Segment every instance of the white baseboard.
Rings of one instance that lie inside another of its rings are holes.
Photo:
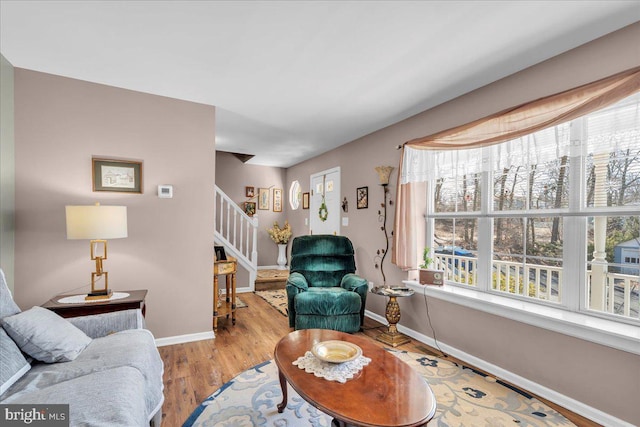
[[[184,343],[197,341],[211,339],[215,338],[215,335],[213,331],[205,331],[207,332],[196,333],[177,336],[161,338],[155,340],[156,346],[159,347],[164,346]]]
[[[634,427],[633,425],[604,412],[583,403],[504,369],[439,341],[438,346],[444,352],[453,356],[462,361],[491,374],[496,377],[561,406],[598,423],[607,426]],[[434,339],[426,335],[417,332],[401,325],[397,325],[398,331],[416,340],[437,349]],[[370,311],[366,310],[364,315],[383,324],[387,324],[386,318]]]

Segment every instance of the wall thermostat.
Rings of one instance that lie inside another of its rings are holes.
[[[158,197],[161,198],[172,198],[173,196],[173,186],[171,185],[158,185]]]

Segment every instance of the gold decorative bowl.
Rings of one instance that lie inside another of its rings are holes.
[[[362,351],[360,347],[349,342],[337,340],[330,340],[317,343],[312,347],[311,351],[314,356],[320,360],[331,363],[342,363],[354,360],[355,359],[362,355]]]

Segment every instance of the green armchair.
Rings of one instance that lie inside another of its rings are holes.
[[[363,323],[365,306],[368,289],[367,281],[354,273],[356,269],[353,245],[347,237],[330,235],[309,235],[294,238],[292,245],[290,267],[290,273],[286,286],[288,305],[289,326],[297,330],[314,328],[335,330],[350,333],[359,331]]]

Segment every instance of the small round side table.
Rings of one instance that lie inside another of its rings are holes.
[[[398,297],[410,296],[414,294],[414,290],[407,288],[374,287],[370,291],[375,294],[390,297],[386,307],[385,317],[389,323],[387,330],[379,335],[376,339],[390,346],[395,347],[406,343],[410,341],[410,338],[398,331],[396,326],[400,319],[401,315],[400,307],[397,300]]]

